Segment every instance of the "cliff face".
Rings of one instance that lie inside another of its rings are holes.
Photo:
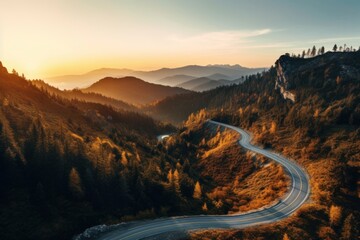
[[[287,79],[286,74],[287,68],[291,68],[289,65],[287,59],[286,61],[284,56],[283,58],[280,58],[276,63],[277,74],[277,78],[275,84],[275,89],[279,89],[284,99],[288,99],[292,101],[293,102],[295,102],[296,96],[295,94],[289,91],[290,86],[291,88],[291,84]]]
[[[284,55],[277,60],[275,64],[277,72],[277,77],[275,85],[275,89],[279,89],[284,99],[288,99],[293,102],[297,101],[299,96],[298,93],[299,88],[309,88],[316,89],[319,91],[332,89],[342,82],[358,81],[360,78],[360,51],[355,52],[328,52],[322,55],[311,58],[295,58]]]

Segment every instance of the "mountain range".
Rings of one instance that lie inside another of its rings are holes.
[[[208,65],[206,66],[192,65],[175,68],[166,68],[150,71],[137,71],[129,69],[103,68],[91,71],[87,73],[78,75],[66,75],[54,77],[44,78],[45,82],[61,89],[86,88],[100,79],[107,77],[113,77],[117,78],[127,76],[133,76],[144,80],[144,81],[166,85],[175,86],[190,80],[202,77],[207,77],[213,80],[218,80],[222,79],[227,80],[232,80],[240,78],[243,76],[249,75],[264,71],[266,68],[248,68],[237,65]]]
[[[281,56],[272,67],[263,73],[246,76],[243,83],[224,86],[202,92],[198,92],[148,83],[135,77],[103,78],[89,87],[70,91],[62,91],[39,81],[29,81],[15,72],[10,73],[0,64],[0,239],[25,239],[48,240],[69,239],[91,226],[145,219],[195,214],[222,214],[243,213],[277,202],[291,183],[286,176],[286,170],[262,157],[250,154],[238,145],[238,136],[233,132],[209,125],[207,120],[211,119],[243,128],[253,133],[253,144],[279,152],[302,166],[308,174],[311,187],[310,200],[285,220],[266,225],[228,231],[208,230],[190,233],[189,239],[255,239],[287,239],[283,236],[293,239],[357,239],[359,235],[358,223],[360,219],[358,203],[359,196],[360,94],[360,52],[331,52],[308,58]],[[231,81],[207,77],[200,79],[204,85],[214,81]],[[159,143],[156,135],[174,133]],[[124,100],[138,104],[142,107],[127,104]],[[236,66],[221,66],[232,70]],[[179,127],[171,126],[165,122],[170,122]],[[189,88],[200,88],[190,84]]]

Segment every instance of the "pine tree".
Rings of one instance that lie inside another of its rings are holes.
[[[325,52],[325,47],[323,45],[320,49],[320,54],[324,54]]]
[[[338,48],[336,43],[333,47],[333,51],[336,52]]]
[[[306,55],[309,57],[311,56],[311,49],[309,48]]]
[[[312,57],[316,56],[316,49],[315,44],[312,49],[311,54]]]

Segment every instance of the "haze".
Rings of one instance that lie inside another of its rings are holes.
[[[225,1],[204,0],[194,1],[116,1],[112,0],[98,1],[81,0],[77,1],[63,0],[44,1],[6,0],[0,2],[0,56],[6,66],[13,68],[31,78],[41,78],[57,75],[82,73],[96,68],[105,67],[127,68],[147,70],[165,67],[173,67],[191,64],[239,64],[249,67],[266,67],[272,65],[278,56],[286,52],[299,52],[313,44],[324,45],[326,49],[331,49],[334,43],[359,46],[360,34],[358,24],[360,20],[358,12],[360,1],[279,1]]]

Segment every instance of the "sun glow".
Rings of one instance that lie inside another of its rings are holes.
[[[241,1],[230,1],[228,5],[212,1],[158,1],[154,2],[144,1],[116,1],[108,0],[99,2],[80,0],[75,2],[67,0],[41,1],[11,0],[0,2],[0,60],[9,67],[25,73],[28,78],[40,78],[57,75],[70,74],[79,74],[101,67],[130,68],[140,70],[147,70],[164,67],[173,67],[191,64],[238,64],[249,67],[267,67],[273,64],[277,57],[281,54],[304,48],[319,41],[328,49],[335,43],[344,41],[355,46],[359,39],[359,34],[349,30],[356,21],[346,22],[347,28],[339,28],[347,18],[341,18],[342,23],[326,16],[327,20],[324,28],[315,14],[321,15],[316,7],[307,10],[308,17],[304,20],[302,15],[288,11],[282,4],[276,8],[266,1],[259,4],[251,4]],[[345,5],[340,11],[327,5],[322,7],[324,12],[342,11],[346,15],[351,15],[356,8],[349,8]],[[302,5],[294,2],[288,4],[291,8],[302,9]],[[254,18],[255,11],[262,18]],[[280,20],[276,15],[282,15]],[[330,25],[333,29],[327,29]]]

